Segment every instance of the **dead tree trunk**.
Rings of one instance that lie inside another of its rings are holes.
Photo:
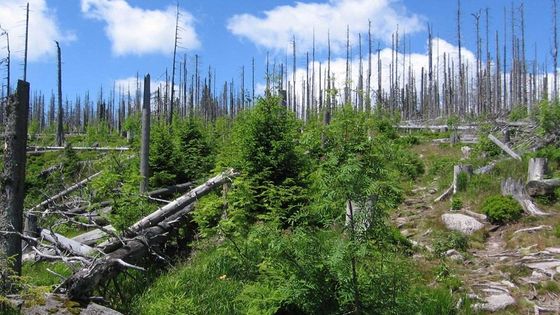
[[[222,185],[238,175],[239,174],[232,169],[230,169],[210,179],[203,184],[197,187],[147,216],[137,222],[128,228],[125,234],[128,238],[136,235],[142,231],[156,225],[175,213],[179,210],[195,202],[200,197],[205,195],[215,188]],[[103,244],[100,245],[101,250],[107,253],[119,248],[123,243],[117,239],[112,239]]]
[[[491,134],[487,137],[505,152],[513,158],[520,161],[522,160],[520,156],[512,150],[505,144],[499,140],[494,136]]]
[[[535,216],[544,216],[548,214],[540,210],[533,202],[530,198],[525,189],[525,185],[519,180],[509,178],[501,182],[501,189],[502,195],[511,196],[518,201],[526,213]]]
[[[467,187],[462,187],[467,183],[462,183],[460,179],[463,173],[467,176],[467,180],[473,173],[473,170],[472,165],[456,165],[454,166],[453,175],[453,194],[455,194],[459,191],[463,190]]]
[[[58,70],[58,110],[57,127],[56,142],[58,147],[63,146],[64,141],[63,118],[62,95],[62,81],[61,58],[61,51],[60,46],[58,42],[56,42],[57,48]]]
[[[22,256],[21,239],[20,235],[23,229],[23,217],[24,189],[26,162],[26,153],[28,118],[29,108],[29,83],[19,80],[17,87],[17,92],[9,98],[6,109],[6,120],[4,160],[4,166],[2,174],[0,174],[1,179],[0,186],[0,231],[11,232],[14,233],[0,234],[0,259],[4,259],[7,257],[14,257],[13,265],[13,269],[16,273],[21,274],[21,260]]]
[[[140,166],[140,176],[142,177],[140,185],[140,193],[144,193],[148,190],[149,168],[149,152],[150,130],[150,76],[149,74],[144,77],[144,95],[142,113],[142,135],[141,139]]]
[[[23,80],[23,81],[27,81],[27,64],[28,48],[29,28],[29,3],[27,3],[26,8],[26,24],[25,39],[24,58]]]
[[[438,202],[446,199],[455,194],[459,191],[463,189],[462,184],[465,184],[460,182],[460,178],[461,174],[466,174],[467,177],[469,177],[473,174],[473,170],[472,165],[455,165],[453,171],[453,181],[450,187],[443,192],[439,197],[434,200],[434,202]]]
[[[66,293],[69,298],[75,300],[83,300],[88,299],[96,288],[105,281],[111,279],[123,270],[130,267],[146,256],[151,249],[166,242],[171,235],[171,232],[175,230],[185,222],[188,218],[187,214],[194,208],[193,204],[190,204],[185,207],[173,215],[153,226],[145,230],[138,236],[128,241],[120,248],[102,258],[97,260],[90,266],[86,266],[67,279],[59,289],[59,293]]]
[[[547,158],[533,158],[529,160],[528,175],[528,179],[526,185],[526,189],[528,194],[533,197],[538,196],[543,196],[552,195],[556,188],[560,187],[560,179],[545,179],[545,175],[546,175],[548,171]]]

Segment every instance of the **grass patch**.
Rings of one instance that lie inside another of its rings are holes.
[[[26,283],[35,286],[50,286],[57,285],[61,282],[61,278],[46,270],[48,269],[61,275],[66,277],[72,275],[72,270],[65,264],[61,262],[39,262],[37,263],[24,263],[22,269],[22,274]]]

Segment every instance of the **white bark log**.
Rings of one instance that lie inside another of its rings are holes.
[[[127,151],[131,149],[128,147],[72,147],[73,150],[90,151]],[[28,149],[28,153],[32,152],[49,151],[56,151],[63,150],[66,148],[62,146],[29,146]]]
[[[520,161],[522,160],[520,156],[512,150],[509,147],[494,136],[491,133],[490,135],[489,133],[488,138],[505,152],[513,158]]]
[[[74,240],[70,239],[46,229],[42,229],[40,235],[43,239],[51,243],[60,249],[65,250],[74,255],[85,257],[89,257],[96,252],[92,247],[78,242]]]
[[[548,171],[548,162],[546,158],[532,158],[529,160],[528,169],[528,178],[527,182],[534,181],[539,181],[545,179],[545,177]]]
[[[108,236],[108,234],[104,231],[100,229],[96,229],[89,231],[72,238],[74,241],[90,246],[94,245],[99,241],[104,238]],[[108,231],[115,232],[117,231],[110,225],[106,226],[104,226],[103,229]]]

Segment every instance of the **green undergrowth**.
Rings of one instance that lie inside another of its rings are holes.
[[[412,249],[410,242],[388,223],[388,216],[403,199],[404,188],[424,174],[428,168],[411,148],[423,141],[413,136],[400,137],[394,128],[394,119],[389,115],[379,113],[369,116],[346,107],[336,110],[329,125],[325,127],[315,116],[305,126],[273,98],[260,100],[254,109],[241,113],[232,124],[230,136],[221,138],[222,144],[217,149],[215,172],[231,166],[242,173],[226,188],[200,199],[192,216],[200,229],[200,240],[195,243],[193,255],[161,277],[136,300],[132,313],[145,314],[309,314],[374,313],[412,314],[454,313],[458,297],[446,290],[426,286],[421,278],[421,273],[411,259]],[[352,209],[353,216],[346,216],[346,209]]]

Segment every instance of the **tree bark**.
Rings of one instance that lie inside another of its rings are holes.
[[[105,281],[114,277],[123,270],[130,266],[129,264],[137,263],[148,254],[152,247],[165,243],[170,236],[172,231],[175,230],[185,222],[187,218],[187,214],[193,209],[193,204],[191,203],[166,219],[153,226],[143,230],[141,234],[136,237],[125,242],[123,246],[104,257],[96,261],[90,266],[86,266],[67,279],[59,289],[59,293],[66,293],[72,300],[83,300],[88,299],[96,288]]]
[[[520,161],[522,160],[520,156],[512,150],[505,144],[499,140],[494,136],[491,134],[487,137],[505,152],[513,158]]]
[[[518,201],[526,213],[536,216],[544,216],[548,215],[548,214],[540,210],[533,202],[528,195],[522,182],[511,178],[509,178],[501,182],[501,189],[502,195],[511,196]]]
[[[150,76],[149,74],[144,77],[144,93],[142,113],[142,129],[140,159],[140,176],[142,177],[140,185],[140,193],[144,193],[148,190],[149,170],[149,152],[150,130]]]
[[[214,188],[222,185],[238,175],[238,173],[232,169],[226,171],[208,180],[208,181],[185,194],[138,221],[127,229],[125,236],[132,237],[144,230],[156,225],[185,207],[195,202],[198,198],[207,194]],[[116,239],[112,239],[100,245],[100,249],[107,253],[111,252],[122,245],[121,241]]]
[[[60,46],[58,42],[56,42],[57,47],[58,71],[58,111],[57,126],[56,143],[59,147],[63,146],[64,141],[63,118],[62,95],[62,81],[61,58],[61,51]]]
[[[24,81],[19,80],[17,86],[17,92],[9,98],[6,109],[6,121],[4,161],[4,167],[1,175],[0,190],[0,231],[15,232],[13,233],[0,235],[0,260],[10,256],[15,258],[12,265],[13,269],[17,274],[21,274],[21,260],[22,256],[21,237],[18,235],[22,233],[23,227],[23,212],[26,159],[26,151],[29,107],[29,83]]]

